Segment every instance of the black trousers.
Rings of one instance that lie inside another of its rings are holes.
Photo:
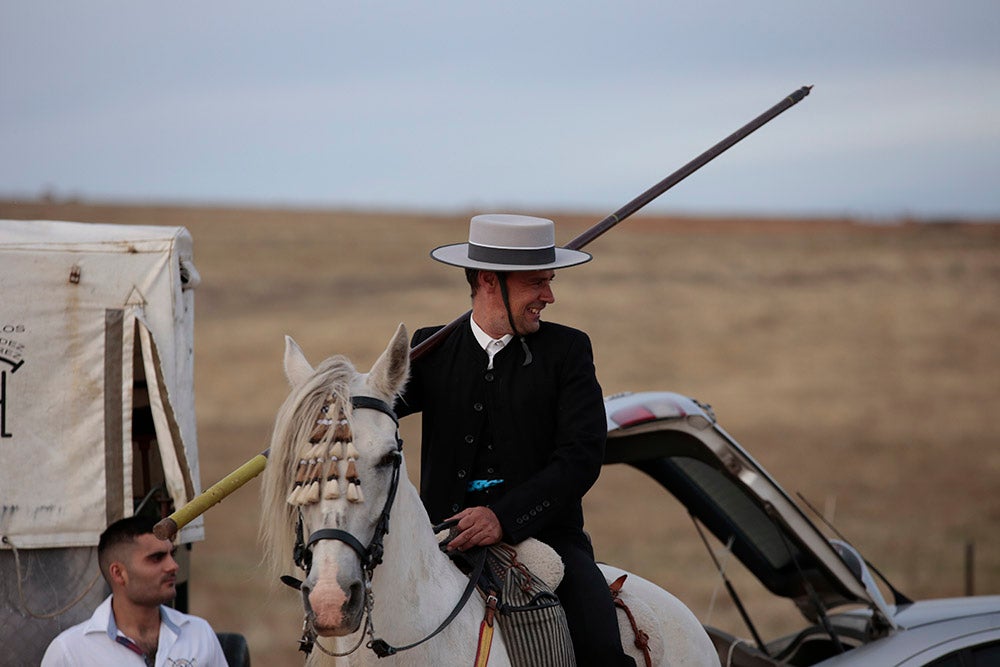
[[[578,536],[560,536],[551,540],[546,536],[540,536],[541,540],[553,547],[562,558],[565,568],[565,573],[561,584],[556,590],[566,614],[578,667],[635,667],[635,661],[623,652],[616,611],[606,580],[595,562],[592,548],[586,535],[581,532]]]

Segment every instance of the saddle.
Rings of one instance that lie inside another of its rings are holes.
[[[511,662],[516,667],[573,667],[576,663],[565,614],[554,591],[562,580],[564,568],[561,558],[550,546],[534,538],[529,538],[516,545],[501,543],[483,548],[448,554],[461,570],[471,577],[476,570],[480,572],[477,588],[488,607],[481,628],[476,666],[487,662],[494,621],[500,626]],[[645,667],[651,667],[652,661],[648,634],[641,629],[635,616],[620,595],[627,575],[622,575],[609,586],[615,606],[625,614],[634,634],[634,643],[643,655]],[[444,550],[450,537],[450,531],[438,531],[438,538]]]
[[[480,572],[476,586],[488,609],[480,629],[479,649],[476,664],[485,664],[489,653],[494,624],[498,625],[503,636],[509,657],[514,667],[573,667],[576,663],[565,613],[554,590],[562,579],[563,571],[562,561],[552,548],[537,540],[529,539],[516,546],[500,543],[463,552],[448,552],[451,558],[462,571],[471,576],[475,572]],[[444,550],[451,535],[439,533],[439,540]]]

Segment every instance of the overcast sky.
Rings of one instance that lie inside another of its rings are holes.
[[[810,96],[657,200],[648,210],[660,212],[1000,218],[1000,2],[993,0],[702,1],[480,2],[262,2],[255,0],[149,2],[0,0],[0,197],[55,196],[149,201],[422,209],[435,211],[572,209],[610,213],[803,85],[815,85]]]

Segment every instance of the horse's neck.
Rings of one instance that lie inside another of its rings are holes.
[[[469,581],[440,549],[431,529],[429,520],[414,486],[403,477],[391,515],[389,532],[385,537],[383,562],[375,569],[372,584],[374,599],[372,617],[374,635],[398,647],[417,641],[431,634],[450,614]],[[390,667],[398,665],[474,664],[477,631],[485,609],[481,598],[474,594],[458,615],[441,634],[415,648],[384,659],[378,659],[370,649],[362,648],[350,656],[348,664],[354,667]],[[509,667],[502,637],[495,635],[489,665]],[[347,651],[358,641],[356,633],[339,641],[337,651]],[[314,665],[340,665],[323,656],[314,656]]]
[[[469,581],[441,550],[431,529],[428,516],[421,503],[415,487],[409,483],[401,483],[391,516],[389,533],[385,537],[385,551],[383,563],[375,569],[372,585],[376,600],[375,621],[389,622],[405,619],[406,625],[412,627],[417,618],[443,619],[446,614],[434,613],[444,604],[454,604]]]

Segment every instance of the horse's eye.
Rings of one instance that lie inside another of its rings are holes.
[[[387,453],[378,461],[377,466],[381,468],[393,466],[397,464],[401,455],[398,451],[392,451]]]

